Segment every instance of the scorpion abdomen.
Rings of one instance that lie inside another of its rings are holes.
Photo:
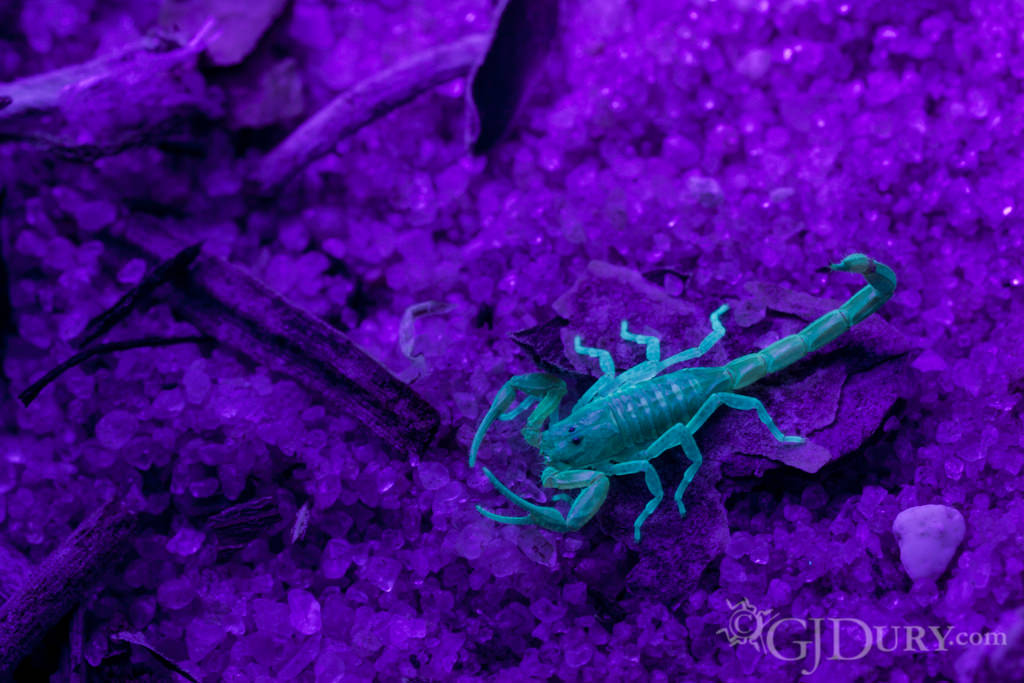
[[[625,441],[638,448],[647,446],[673,425],[687,422],[696,412],[708,395],[720,391],[727,391],[733,380],[723,367],[712,368],[689,368],[654,378],[646,382],[629,386],[608,397],[610,411]]]

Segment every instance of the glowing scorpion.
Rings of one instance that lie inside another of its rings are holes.
[[[472,468],[486,431],[496,419],[510,420],[537,403],[522,432],[527,443],[540,449],[545,465],[541,478],[544,487],[567,490],[582,489],[564,516],[558,509],[529,502],[511,491],[485,466],[483,471],[497,490],[527,514],[517,517],[499,515],[477,506],[478,511],[489,519],[506,524],[533,524],[559,532],[577,531],[595,515],[608,496],[610,476],[643,473],[651,498],[634,522],[635,540],[640,542],[642,525],[663,500],[663,486],[651,461],[669,449],[680,446],[690,463],[673,495],[681,516],[687,513],[682,496],[702,465],[702,455],[693,436],[719,406],[755,411],[777,441],[790,444],[803,443],[803,437],[783,435],[760,400],[734,392],[788,366],[840,336],[881,307],[892,296],[898,280],[891,268],[860,253],[849,255],[830,269],[863,274],[868,284],[837,309],[828,312],[797,333],[784,338],[755,353],[737,358],[723,366],[687,368],[660,376],[667,367],[703,356],[726,334],[719,317],[729,309],[723,304],[709,316],[712,330],[699,345],[661,360],[660,338],[631,333],[625,320],[621,322],[621,339],[646,346],[646,360],[616,376],[613,359],[607,350],[584,347],[578,334],[573,342],[576,353],[597,359],[603,375],[581,396],[566,419],[558,419],[558,407],[567,390],[564,380],[550,373],[534,373],[514,376],[501,388],[475,434],[468,459]],[[519,390],[527,394],[520,404],[506,412]],[[552,501],[569,500],[569,494],[557,494]],[[550,417],[552,422],[546,431],[541,428]]]

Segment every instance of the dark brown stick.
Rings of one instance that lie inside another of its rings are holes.
[[[160,347],[188,343],[200,343],[214,341],[208,337],[193,335],[192,336],[164,338],[160,337],[153,337],[102,344],[90,348],[76,354],[50,371],[19,394],[19,398],[25,406],[29,405],[47,385],[69,369],[95,356],[107,353],[142,348]]]
[[[6,680],[21,660],[33,650],[45,633],[76,605],[102,573],[115,565],[122,556],[123,545],[134,533],[139,518],[118,499],[101,506],[84,520],[61,545],[48,556],[33,574],[0,608],[0,680]]]
[[[127,293],[111,308],[91,320],[73,344],[80,348],[85,346],[105,334],[128,315],[160,285],[184,274],[200,252],[201,244],[198,243],[184,249],[149,272],[138,285]]]
[[[172,305],[184,318],[222,343],[237,349],[273,370],[284,373],[321,393],[344,412],[351,415],[400,452],[421,451],[430,441],[439,424],[438,413],[418,395],[323,320],[290,304],[254,278],[217,257],[200,255],[181,291],[172,295]]]
[[[261,161],[251,177],[263,194],[275,191],[308,164],[331,151],[340,140],[434,87],[466,74],[487,48],[489,36],[481,34],[465,37],[450,44],[429,49],[359,83],[339,95],[300,126]]]
[[[300,383],[322,394],[327,401],[365,425],[369,430],[402,453],[421,452],[432,440],[440,421],[437,411],[419,395],[323,320],[295,306],[237,267],[217,257],[200,253],[179,285],[169,296],[169,302],[177,314],[217,341],[233,348],[271,369],[293,377]],[[159,228],[136,225],[119,239],[128,248],[126,256],[148,255],[151,260],[162,260],[182,250],[182,239]]]

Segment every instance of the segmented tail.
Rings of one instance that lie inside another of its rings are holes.
[[[755,353],[739,357],[724,366],[734,380],[733,389],[740,389],[790,365],[833,340],[876,311],[891,298],[897,284],[897,277],[891,268],[862,254],[856,253],[848,256],[839,263],[831,265],[830,269],[864,274],[868,284],[841,306],[825,314],[797,333],[784,338]]]

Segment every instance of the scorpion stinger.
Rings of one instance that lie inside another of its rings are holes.
[[[471,466],[487,428],[497,419],[510,419],[528,407],[528,401],[540,399],[523,432],[530,444],[538,446],[547,465],[542,475],[543,486],[564,490],[581,489],[565,516],[553,507],[531,503],[514,493],[485,468],[485,475],[505,498],[528,514],[510,518],[478,508],[489,519],[508,524],[533,524],[561,532],[579,529],[596,514],[608,494],[610,476],[642,473],[652,498],[634,521],[634,537],[639,543],[642,525],[663,499],[663,488],[651,461],[670,448],[681,447],[690,464],[673,496],[681,516],[686,514],[683,496],[703,462],[694,435],[719,406],[755,411],[775,439],[786,444],[803,443],[803,437],[784,435],[760,400],[734,392],[788,366],[830,342],[879,309],[892,296],[898,281],[892,269],[862,254],[851,254],[830,269],[863,274],[868,283],[845,303],[814,321],[797,333],[719,367],[688,368],[660,376],[668,366],[705,355],[726,333],[718,317],[729,309],[723,305],[710,314],[712,330],[699,345],[661,361],[659,338],[631,333],[625,320],[620,325],[621,338],[646,346],[646,360],[616,377],[613,359],[606,350],[583,346],[578,335],[573,346],[579,354],[598,358],[603,376],[588,390],[565,419],[559,420],[556,412],[566,384],[553,375],[542,373],[514,377],[502,387],[479,427],[469,454]],[[505,414],[518,389],[528,394],[521,405]],[[553,420],[546,431],[539,431],[549,416]]]

